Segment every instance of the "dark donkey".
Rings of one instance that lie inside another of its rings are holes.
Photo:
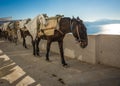
[[[81,47],[84,48],[87,46],[88,42],[87,34],[85,25],[83,24],[82,20],[78,19],[80,18],[75,19],[75,18],[72,19],[68,17],[63,17],[65,18],[61,18],[59,22],[59,30],[55,30],[54,35],[50,36],[46,36],[46,35],[41,36],[36,39],[36,46],[33,47],[35,47],[34,50],[35,48],[34,53],[38,55],[39,55],[39,43],[41,39],[46,39],[47,41],[47,49],[46,49],[47,51],[46,56],[46,60],[49,61],[49,54],[51,43],[57,41],[59,46],[61,58],[61,61],[63,65],[64,66],[68,64],[66,63],[64,57],[63,44],[63,40],[66,34],[72,32],[74,37],[75,37],[76,41],[78,41]]]

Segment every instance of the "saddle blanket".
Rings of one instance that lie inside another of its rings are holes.
[[[47,20],[47,26],[41,25],[40,26],[40,30],[38,34],[38,36],[40,36],[44,35],[49,36],[54,35],[54,31],[57,29],[59,29],[59,22],[61,18],[62,17],[56,16],[54,17],[49,17]]]

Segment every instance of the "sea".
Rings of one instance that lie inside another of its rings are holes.
[[[91,22],[84,22],[85,25],[87,29],[87,33],[88,35],[92,35],[105,34],[119,35],[120,35],[120,20],[110,20],[106,19],[108,20],[102,20]]]

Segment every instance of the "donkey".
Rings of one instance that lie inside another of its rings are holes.
[[[64,17],[60,19],[59,24],[59,29],[57,29],[54,31],[54,35],[48,36],[46,35],[48,34],[45,34],[41,36],[36,37],[36,40],[34,44],[33,45],[33,54],[35,55],[39,55],[39,43],[41,39],[43,39],[47,40],[47,45],[46,49],[47,51],[46,56],[46,60],[49,61],[49,55],[50,47],[52,42],[58,42],[59,47],[60,51],[61,58],[61,62],[63,66],[66,66],[67,64],[64,58],[63,44],[63,40],[66,34],[71,32],[75,38],[78,43],[79,41],[79,43],[81,47],[81,48],[85,48],[88,44],[87,31],[87,30],[83,22],[82,21],[78,16],[77,19],[73,18],[72,19],[68,17]],[[46,21],[47,23],[47,20]]]
[[[14,42],[17,46],[17,42],[18,38],[17,32],[19,28],[19,21],[15,21],[11,22],[8,26],[7,30],[8,34],[8,39],[12,42]]]
[[[29,32],[25,26],[25,24],[29,23],[29,22],[32,20],[28,18],[28,19],[23,20],[19,21],[19,27],[21,35],[21,37],[23,40],[23,47],[27,48],[26,42],[25,38],[28,36],[30,36],[32,38],[31,34]]]

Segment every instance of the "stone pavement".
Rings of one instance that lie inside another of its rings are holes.
[[[20,42],[17,46],[13,43],[8,42],[6,41],[0,40],[0,86],[120,86],[120,69],[103,65],[98,64],[96,65],[89,64],[82,62],[79,61],[75,59],[65,58],[69,66],[68,68],[64,68],[61,64],[60,59],[60,55],[52,52],[50,54],[50,58],[51,62],[49,62],[45,61],[45,51],[41,51],[41,53],[42,57],[34,57],[32,54],[32,48],[30,45],[28,50],[23,48],[21,43]]]

